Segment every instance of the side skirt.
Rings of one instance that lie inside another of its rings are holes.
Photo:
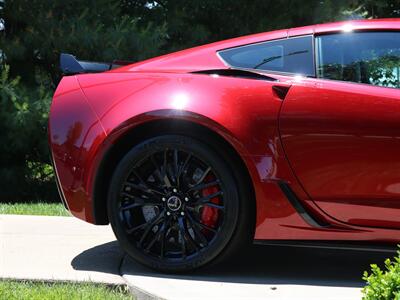
[[[258,245],[279,246],[289,247],[304,248],[332,249],[343,250],[357,251],[380,252],[391,253],[395,253],[397,250],[396,246],[392,245],[382,244],[362,243],[337,241],[326,242],[322,241],[302,241],[282,240],[278,241],[264,240],[254,240],[254,244]]]

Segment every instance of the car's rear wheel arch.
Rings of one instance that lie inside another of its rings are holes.
[[[256,215],[256,206],[255,191],[250,174],[243,159],[236,149],[223,137],[219,134],[204,126],[191,121],[175,119],[163,119],[159,120],[149,121],[134,127],[128,130],[114,142],[112,147],[110,147],[102,159],[96,174],[93,193],[93,211],[95,223],[101,225],[109,224],[107,213],[107,200],[108,190],[112,175],[118,163],[131,148],[144,140],[157,136],[169,134],[180,134],[194,138],[206,143],[219,153],[223,153],[222,157],[226,158],[229,162],[235,175],[240,182],[240,188],[247,199],[248,211],[251,215],[250,219],[252,220],[251,227],[254,235]]]

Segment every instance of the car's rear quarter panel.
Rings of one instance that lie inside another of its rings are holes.
[[[93,155],[100,143],[106,136],[102,127],[98,119],[85,98],[74,75],[70,77],[64,77],[55,94],[52,102],[49,121],[49,136],[53,160],[55,168],[60,185],[61,192],[66,201],[68,208],[73,215],[79,218],[93,223],[94,221],[92,210],[92,199],[90,191],[92,169],[93,165],[91,164]]]
[[[183,74],[125,73],[121,74],[87,75],[78,78],[85,94],[96,112],[107,134],[133,120],[139,116],[162,110],[171,110],[177,112],[184,112],[198,114],[200,122],[206,119],[210,120],[231,133],[234,140],[231,140],[242,154],[261,155],[265,154],[265,145],[271,136],[275,134],[278,114],[282,101],[272,93],[273,82],[203,75]],[[248,133],[254,133],[257,129],[261,133],[256,136]],[[102,78],[106,81],[103,85]]]
[[[280,146],[277,127],[277,120],[282,100],[274,94],[272,87],[276,82],[194,74],[150,73],[110,73],[106,74],[79,76],[80,85],[100,120],[110,140],[115,140],[119,138],[119,133],[144,123],[162,119],[179,119],[189,121],[206,127],[217,133],[231,144],[243,159],[255,184],[254,188],[257,195],[257,224],[263,224],[268,217],[287,215],[295,218],[294,223],[298,224],[299,220],[293,208],[284,201],[283,205],[279,200],[271,205],[278,205],[279,209],[266,207],[265,194],[271,193],[268,185],[257,183],[274,181],[272,188],[276,188],[276,181],[290,172],[281,161],[286,160],[277,150]],[[100,161],[107,150],[107,145],[96,154],[96,160]]]

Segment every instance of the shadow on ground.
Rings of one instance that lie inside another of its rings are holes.
[[[228,264],[205,268],[198,271],[182,275],[162,274],[147,268],[126,257],[124,259],[121,269],[122,274],[181,279],[256,284],[296,284],[322,286],[360,287],[364,285],[362,278],[363,271],[368,270],[371,263],[381,264],[385,258],[393,256],[389,253],[383,253],[347,250],[314,249],[273,246],[253,246],[248,252],[244,253],[234,261]],[[75,269],[105,272],[110,269],[108,255],[122,254],[117,242],[112,242],[89,249],[80,254],[73,260],[72,264]]]
[[[113,241],[108,243],[102,244],[84,251],[74,258],[71,263],[72,267],[76,270],[94,271],[113,274],[116,275],[120,275],[119,271],[121,263],[124,257],[124,254],[117,241]]]

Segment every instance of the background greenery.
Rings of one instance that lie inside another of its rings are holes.
[[[127,287],[123,286],[119,286],[111,287],[104,285],[92,283],[72,283],[62,282],[54,283],[26,281],[18,281],[4,280],[0,282],[0,300],[42,300],[46,299],[57,300],[126,300],[134,300]]]
[[[58,201],[49,156],[46,133],[48,112],[52,95],[60,78],[58,67],[58,57],[61,52],[72,53],[83,59],[110,61],[116,58],[135,61],[193,46],[237,36],[277,29],[345,19],[400,17],[400,0],[290,0],[275,1],[271,0],[163,0],[155,1],[133,0],[0,0],[0,200],[4,202],[27,201]]]

